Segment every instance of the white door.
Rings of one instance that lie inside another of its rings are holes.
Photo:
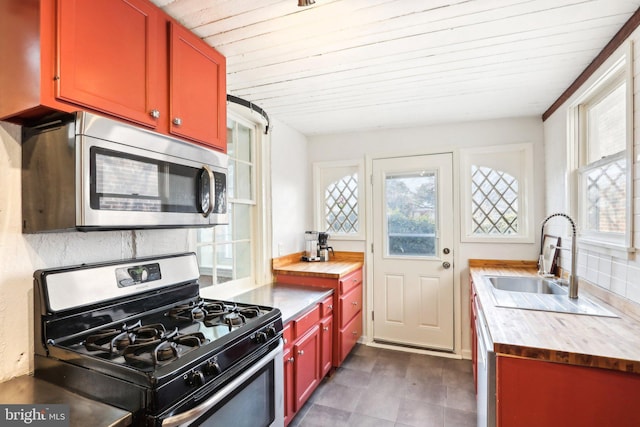
[[[441,154],[373,160],[373,300],[374,308],[373,333],[375,341],[405,345],[414,347],[444,350],[453,350],[454,336],[453,324],[454,318],[453,265],[453,217],[452,154]]]

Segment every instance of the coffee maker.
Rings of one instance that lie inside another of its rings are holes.
[[[330,256],[329,252],[333,253],[333,248],[327,244],[329,236],[328,232],[305,231],[305,251],[301,261],[315,262],[313,261],[329,261]]]
[[[317,231],[305,231],[305,250],[302,260],[310,262],[315,261],[320,261],[318,239],[319,239]]]
[[[320,261],[329,261],[329,252],[333,253],[334,252],[332,247],[327,245],[327,241],[330,235],[326,232],[318,232],[318,249],[319,253]]]

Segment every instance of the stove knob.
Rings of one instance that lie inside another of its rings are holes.
[[[220,374],[222,370],[218,362],[214,361],[210,361],[205,365],[204,370],[207,375],[215,375],[213,376]]]
[[[255,341],[258,343],[265,343],[267,340],[267,334],[264,332],[259,332],[256,334]]]
[[[204,385],[205,381],[205,379],[203,373],[199,371],[193,371],[188,377],[188,381],[189,385],[196,386],[200,386]]]
[[[269,326],[266,330],[267,335],[271,338],[275,337],[277,333],[276,328],[273,326]]]

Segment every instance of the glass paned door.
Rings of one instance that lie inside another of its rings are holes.
[[[397,344],[413,347],[452,351],[454,342],[453,229],[453,190],[452,157],[450,153],[429,155],[379,159],[373,160],[372,168],[373,246],[373,337],[376,342]]]

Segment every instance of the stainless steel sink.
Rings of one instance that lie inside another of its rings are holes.
[[[552,280],[533,276],[484,276],[491,286],[491,290],[497,306],[501,307],[556,312],[599,316],[614,317],[618,316],[584,296],[572,299],[568,297],[567,288],[560,285]]]
[[[513,292],[521,292],[539,294],[551,294],[566,295],[567,291],[555,283],[547,279],[536,277],[502,276],[495,276],[487,278],[495,289]]]

